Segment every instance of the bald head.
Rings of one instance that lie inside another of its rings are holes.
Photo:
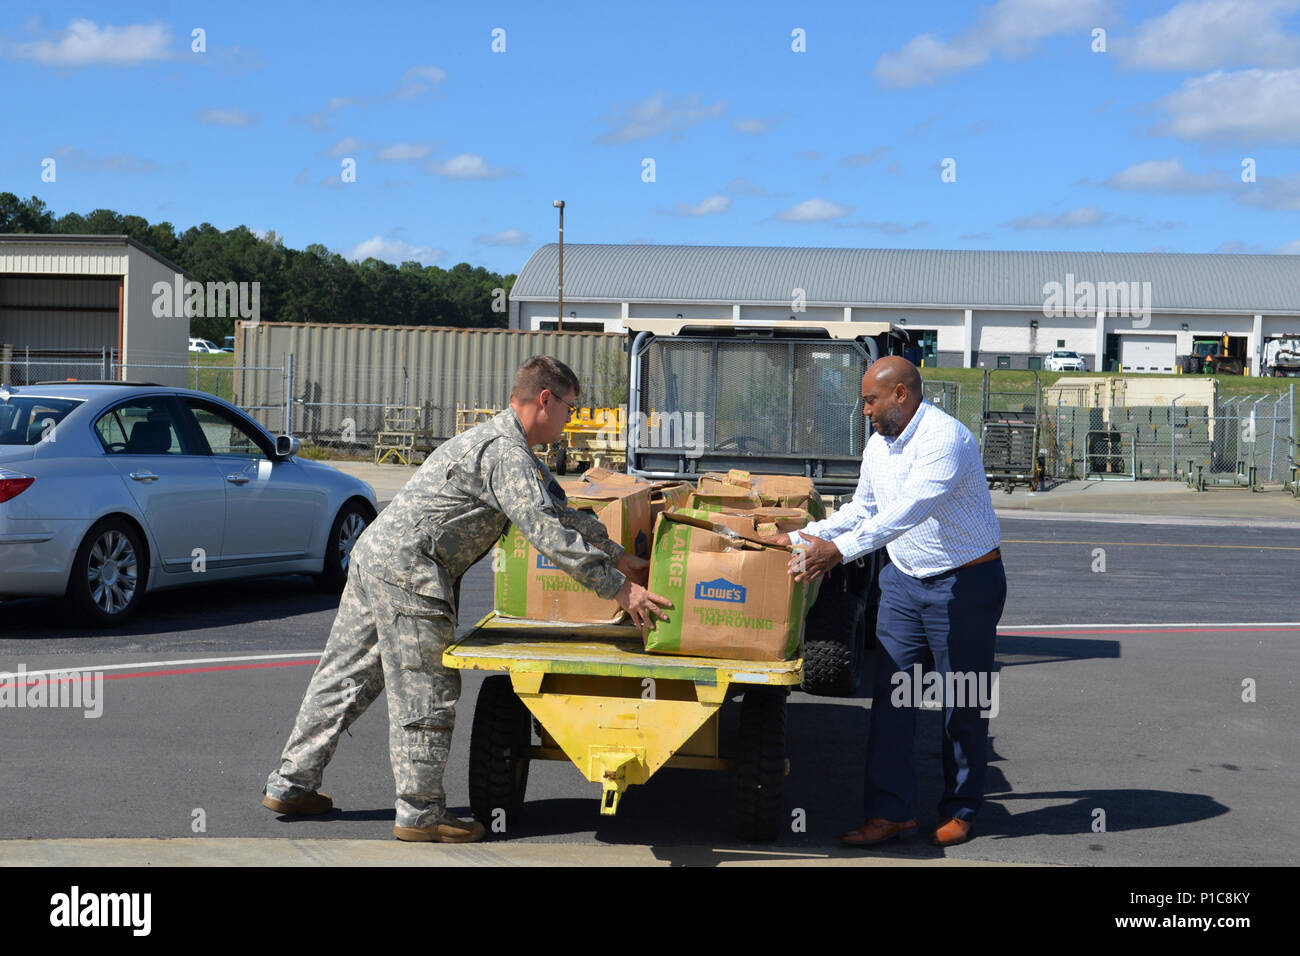
[[[914,415],[922,400],[922,380],[916,366],[901,356],[886,356],[880,358],[870,366],[862,380],[863,414],[871,418],[872,425],[882,436],[893,437],[901,434]]]

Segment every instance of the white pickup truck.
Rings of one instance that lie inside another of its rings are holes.
[[[1300,377],[1300,336],[1285,336],[1267,340],[1264,344],[1263,351],[1262,374],[1266,376],[1281,377]]]

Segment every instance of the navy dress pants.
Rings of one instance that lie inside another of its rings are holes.
[[[942,747],[944,790],[938,809],[941,820],[951,817],[972,821],[981,806],[987,762],[987,717],[982,717],[977,693],[948,694],[954,683],[951,673],[965,679],[965,689],[982,680],[984,689],[991,690],[996,630],[1006,599],[1006,576],[1001,558],[925,579],[909,577],[890,563],[881,570],[873,696],[866,762],[865,816],[899,822],[912,819],[917,780],[913,760],[917,702],[921,689],[913,690],[918,665],[944,679]]]

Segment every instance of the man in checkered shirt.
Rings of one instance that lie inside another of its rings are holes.
[[[981,805],[987,761],[987,723],[978,700],[954,699],[955,675],[973,675],[986,688],[992,680],[995,635],[1006,597],[1006,579],[1000,555],[1000,528],[993,510],[978,444],[965,425],[923,400],[921,378],[914,364],[894,355],[872,363],[862,382],[863,410],[874,430],[867,443],[859,483],[852,502],[827,519],[784,538],[807,549],[790,563],[798,579],[819,577],[835,566],[885,546],[892,561],[882,570],[871,725],[866,760],[866,824],[840,837],[847,846],[873,845],[915,831],[917,824],[911,813],[917,787],[912,759],[917,691],[898,694],[894,689],[915,682],[915,664],[944,678],[943,758],[945,786],[932,843],[944,847],[968,841],[972,822]]]

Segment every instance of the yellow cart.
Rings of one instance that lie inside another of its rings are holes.
[[[613,816],[626,788],[644,783],[661,767],[736,771],[736,820],[739,839],[760,842],[775,840],[782,825],[782,793],[787,767],[785,744],[787,695],[802,678],[802,661],[756,662],[644,653],[640,631],[631,625],[556,624],[501,618],[492,613],[444,653],[444,663],[451,668],[507,672],[486,678],[479,693],[472,724],[470,751],[470,798],[473,814],[486,825],[517,819],[523,804],[530,760],[571,760],[589,781],[602,784],[600,813]],[[744,687],[735,757],[726,759],[719,751],[719,714],[734,685]],[[540,744],[533,742],[534,724],[535,717]]]

